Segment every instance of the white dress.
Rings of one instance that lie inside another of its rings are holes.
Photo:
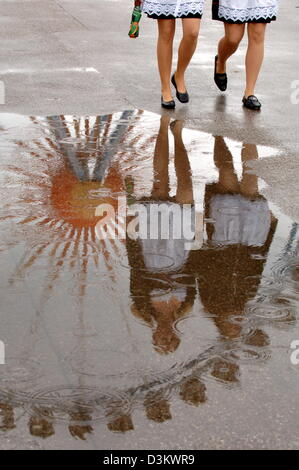
[[[202,16],[205,0],[143,0],[142,3],[142,11],[150,16],[159,17],[171,17],[178,18],[186,16],[195,15],[198,17]]]
[[[225,22],[232,23],[268,22],[276,20],[278,9],[278,4],[279,0],[213,0],[213,19]]]

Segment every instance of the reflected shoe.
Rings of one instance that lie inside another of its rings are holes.
[[[227,75],[226,73],[217,73],[217,67],[218,55],[215,56],[214,75],[214,80],[216,85],[219,89],[221,91],[226,91],[228,82]]]
[[[176,90],[176,96],[179,101],[184,104],[189,102],[189,96],[188,92],[182,93],[178,91],[177,86],[175,79],[175,74],[172,75],[171,81]]]
[[[251,95],[246,98],[245,96],[244,96],[242,101],[244,106],[249,109],[252,110],[260,110],[262,105],[261,104],[257,97],[255,95]]]
[[[163,96],[161,96],[161,106],[166,109],[174,109],[175,107],[175,102],[174,100],[168,101],[164,101]]]

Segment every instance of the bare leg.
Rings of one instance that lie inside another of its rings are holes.
[[[240,43],[244,35],[245,28],[245,24],[232,24],[224,23],[225,32],[225,36],[219,41],[218,48],[218,52],[217,73],[226,73],[226,62],[229,57],[237,50]]]
[[[171,129],[173,133],[174,137],[175,147],[175,168],[177,179],[177,184],[176,201],[180,204],[193,204],[194,202],[192,182],[192,177],[191,168],[186,149],[182,139],[182,133],[184,122],[182,121],[174,121],[171,125]]]
[[[248,47],[246,57],[246,84],[245,97],[252,95],[254,95],[256,82],[260,71],[264,56],[264,44],[266,25],[265,23],[249,23],[248,26]]]
[[[257,146],[254,144],[243,144],[242,153],[241,152],[242,157],[243,169],[242,179],[240,183],[240,188],[241,192],[244,196],[251,197],[256,197],[258,193],[258,177],[255,175],[247,172],[248,168],[246,166],[246,162],[253,160],[258,160],[258,155]]]
[[[184,93],[186,92],[186,88],[184,79],[184,75],[187,68],[191,60],[196,49],[199,34],[200,26],[200,19],[186,18],[182,19],[183,33],[183,37],[179,46],[178,59],[177,69],[175,73],[175,77],[178,89],[179,92]]]
[[[152,193],[152,199],[167,199],[169,195],[169,175],[168,171],[169,157],[169,144],[168,133],[170,120],[169,116],[166,115],[161,117],[160,123],[160,127],[156,143],[154,154],[153,164],[154,172],[154,179]]]
[[[158,64],[161,82],[161,92],[164,100],[168,101],[172,100],[170,81],[173,53],[173,42],[175,31],[175,19],[169,19],[165,20],[157,20],[159,33],[157,47],[157,52]]]
[[[219,183],[225,190],[234,192],[239,190],[239,184],[237,174],[235,173],[232,155],[226,144],[222,136],[215,136],[214,155],[214,160],[215,164],[219,170]]]

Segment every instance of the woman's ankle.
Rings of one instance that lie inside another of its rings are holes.
[[[245,98],[249,98],[247,97],[249,96],[255,95],[255,89],[253,88],[248,87],[250,88],[246,88],[244,94]]]
[[[224,61],[221,60],[221,56],[220,58],[218,53],[218,55],[216,68],[216,72],[219,73],[226,73],[226,60]]]
[[[172,92],[169,84],[169,87],[162,87],[161,89],[161,93],[164,100],[168,101],[172,99]]]

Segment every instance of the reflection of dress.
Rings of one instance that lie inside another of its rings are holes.
[[[174,272],[182,268],[188,258],[189,251],[186,245],[194,240],[194,235],[189,238],[185,235],[184,229],[189,223],[190,229],[188,232],[194,233],[195,210],[194,206],[190,207],[187,204],[185,207],[174,202],[156,201],[152,203],[144,204],[143,205],[147,212],[147,219],[148,237],[144,239],[140,239],[145,265],[148,270],[153,271]],[[154,211],[155,207],[159,210]],[[152,236],[157,234],[157,237]],[[150,227],[152,231],[150,234]]]
[[[271,220],[271,216],[267,202],[264,198],[260,198],[253,200],[249,199],[239,194],[218,194],[211,197],[210,208],[210,216],[213,220],[214,229],[212,237],[212,242],[216,244],[228,245],[239,244],[250,246],[263,246],[266,241],[269,232]]]

